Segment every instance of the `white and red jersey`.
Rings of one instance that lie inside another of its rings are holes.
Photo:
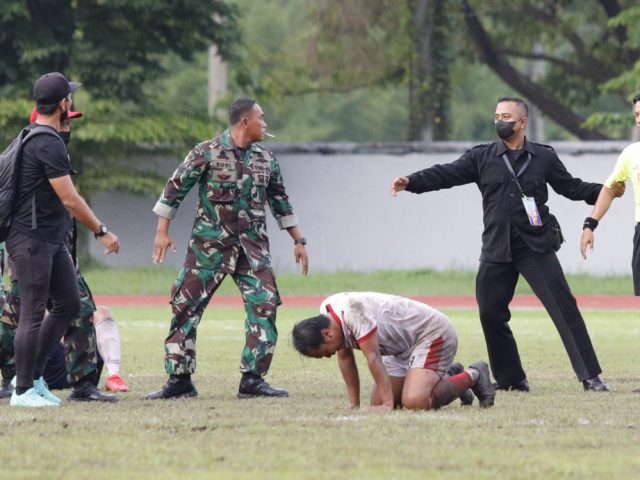
[[[436,338],[453,327],[444,314],[425,304],[400,296],[371,292],[344,292],[330,296],[323,301],[320,307],[320,312],[335,319],[342,328],[346,347],[352,349],[377,332],[382,355],[408,356],[415,345],[426,338]]]

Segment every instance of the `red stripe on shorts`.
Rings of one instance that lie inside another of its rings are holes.
[[[441,359],[442,347],[444,341],[442,335],[434,340],[431,344],[429,348],[429,352],[426,358],[423,368],[433,370],[437,370],[438,365]]]

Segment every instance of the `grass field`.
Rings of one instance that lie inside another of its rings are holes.
[[[475,291],[475,272],[470,271],[402,270],[391,271],[357,272],[343,271],[332,273],[317,273],[312,270],[307,277],[297,273],[277,274],[277,281],[282,294],[330,294],[339,291],[377,291],[408,295],[473,295]],[[123,294],[166,295],[177,275],[178,269],[160,266],[123,269],[112,269],[95,267],[82,269],[94,293],[103,294]],[[596,277],[584,275],[568,275],[568,281],[575,295],[597,294],[604,295],[618,294],[633,295],[633,284],[630,276],[618,276]],[[237,290],[232,281],[228,280],[220,286],[219,294],[237,294]],[[517,287],[516,293],[527,294],[532,292],[527,283],[521,279]]]
[[[289,334],[294,321],[315,313],[314,309],[282,308],[279,312],[280,341],[268,380],[291,391],[288,399],[236,400],[239,355],[243,342],[243,314],[241,310],[211,306],[201,324],[198,337],[198,371],[193,378],[200,393],[198,399],[146,402],[141,397],[166,381],[162,363],[164,338],[169,323],[167,308],[114,308],[123,342],[122,372],[132,388],[117,405],[65,404],[59,409],[19,410],[0,404],[0,477],[10,479],[28,478],[101,479],[137,478],[322,479],[423,479],[456,478],[470,479],[593,478],[619,479],[638,478],[640,470],[640,396],[628,392],[640,384],[640,325],[637,312],[584,312],[608,382],[614,391],[607,394],[584,393],[575,378],[554,327],[543,311],[516,311],[512,323],[532,388],[531,394],[500,393],[493,409],[484,410],[455,403],[434,412],[398,411],[388,414],[349,410],[335,359],[304,360],[290,347]],[[475,310],[448,310],[459,334],[458,359],[466,364],[487,356]],[[365,365],[359,364],[365,392],[372,382]]]

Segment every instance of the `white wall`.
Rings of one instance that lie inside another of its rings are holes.
[[[308,244],[311,271],[429,268],[439,269],[458,268],[476,270],[478,261],[482,228],[481,198],[475,184],[421,195],[402,193],[395,199],[389,194],[391,181],[396,175],[407,174],[435,164],[452,161],[470,145],[461,143],[437,143],[428,145],[408,144],[394,146],[350,145],[275,146],[287,188]],[[578,252],[583,219],[591,212],[591,206],[560,197],[550,190],[549,207],[561,223],[567,241],[558,254],[565,271],[600,274],[629,273],[634,222],[633,188],[629,185],[627,196],[617,200],[596,232],[596,249],[585,262]],[[95,212],[121,237],[122,249],[118,256],[102,257],[99,242],[91,242],[91,253],[110,266],[150,265],[156,218],[151,210],[157,198],[143,199],[115,193],[96,197],[93,202]],[[553,144],[571,174],[589,181],[603,181],[608,175],[624,142],[574,143]],[[168,265],[181,266],[194,215],[196,195],[194,190],[182,206],[171,227],[171,233],[178,246],[178,253],[169,257]],[[280,232],[270,217],[269,228],[273,261],[277,271],[294,271],[292,242],[286,232]],[[162,160],[160,169],[167,177],[181,160],[177,158]]]

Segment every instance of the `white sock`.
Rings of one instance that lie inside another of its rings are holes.
[[[480,375],[480,373],[477,369],[473,368],[469,368],[464,371],[466,372],[470,375],[472,379],[474,384],[478,379]]]
[[[94,326],[96,333],[96,339],[98,351],[103,360],[108,371],[109,376],[119,373],[121,354],[119,333],[115,322],[109,309],[103,306],[98,306],[94,316]]]

